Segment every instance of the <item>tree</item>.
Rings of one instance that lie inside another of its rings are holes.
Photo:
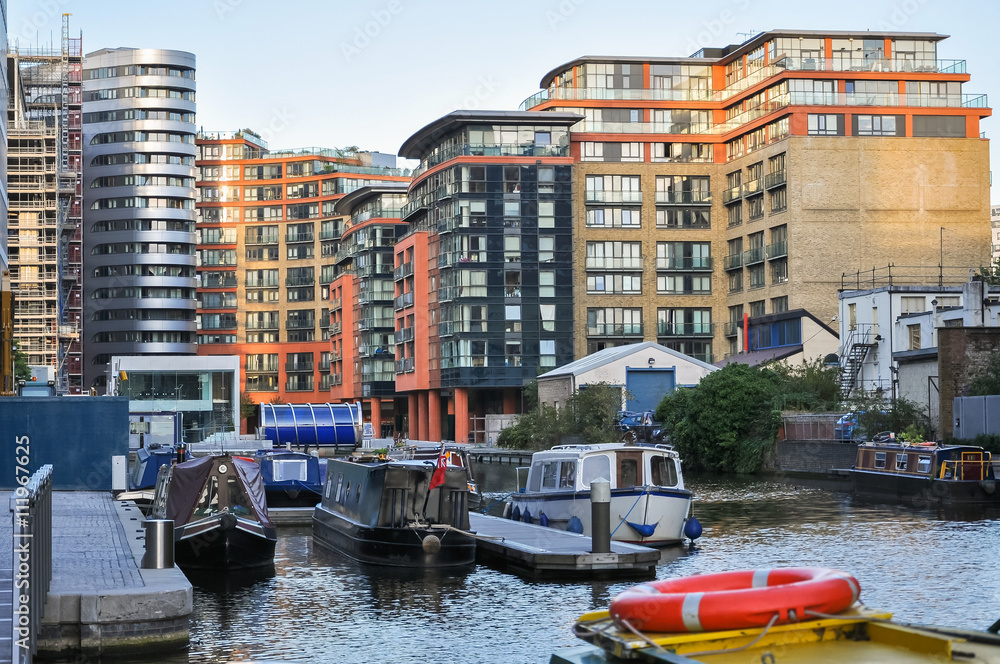
[[[991,354],[987,367],[983,372],[972,380],[968,388],[968,396],[979,396],[1000,395],[1000,349]]]
[[[696,469],[725,472],[752,473],[758,469],[765,453],[774,443],[780,422],[780,412],[774,407],[781,390],[781,377],[774,371],[733,363],[704,377],[696,387],[677,390],[665,396],[657,408],[656,414],[685,463]]]
[[[778,375],[781,382],[780,393],[780,407],[784,410],[823,412],[837,410],[840,398],[839,377],[839,366],[825,364],[820,356],[811,361],[807,360],[797,365],[790,365],[786,362],[769,363],[768,368]]]
[[[933,437],[929,419],[924,408],[914,402],[902,397],[892,399],[879,392],[859,392],[850,399],[847,404],[851,411],[857,414],[857,424],[863,438],[870,439],[878,433],[887,431],[899,434],[905,431],[909,437],[919,436],[925,439]]]
[[[1000,285],[1000,256],[991,265],[979,268],[979,275],[983,280],[986,283],[990,285]]]
[[[497,446],[512,449],[535,450],[549,449],[570,436],[585,444],[596,444],[618,441],[620,437],[615,425],[618,419],[622,397],[621,389],[606,383],[596,383],[581,388],[568,399],[565,406],[558,410],[550,406],[539,405],[518,417],[514,424],[501,431],[497,440]],[[531,385],[525,387],[525,392],[537,394],[537,386]]]
[[[14,360],[15,364],[14,371],[14,377],[16,381],[23,380],[30,380],[32,375],[26,354],[19,350],[19,341],[15,340],[13,344]]]
[[[287,403],[280,395],[276,395],[269,399],[267,403],[273,405],[279,405]]]
[[[243,392],[240,398],[240,418],[245,419],[253,417],[257,411],[257,405],[247,393]]]

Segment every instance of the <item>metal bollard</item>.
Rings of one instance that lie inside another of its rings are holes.
[[[159,569],[172,568],[174,564],[174,522],[170,520],[148,520],[143,523],[145,530],[145,553],[140,566],[144,569]]]
[[[611,497],[609,481],[602,478],[591,482],[590,488],[591,492],[591,525],[592,553],[611,553],[610,503]]]

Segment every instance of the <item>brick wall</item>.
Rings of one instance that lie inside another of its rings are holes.
[[[971,328],[945,327],[938,329],[938,372],[940,384],[940,416],[942,437],[946,439],[954,437],[953,401],[955,397],[967,396],[966,392],[972,379],[985,372],[992,353],[1000,349],[1000,328]]]
[[[803,441],[793,440],[778,440],[773,454],[766,460],[763,470],[775,472],[785,472],[826,474],[833,469],[851,468],[855,462],[858,443],[852,442],[807,440]]]

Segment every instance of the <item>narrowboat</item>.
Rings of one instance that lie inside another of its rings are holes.
[[[468,502],[469,491],[464,468],[448,466],[443,453],[435,460],[396,460],[375,456],[356,456],[349,459],[329,459],[321,503],[315,507],[313,519],[313,537],[316,542],[363,563],[395,567],[422,568],[440,568],[470,565],[475,561],[476,541],[469,529]]]
[[[992,455],[979,446],[949,445],[937,443],[909,443],[889,438],[884,440],[858,444],[856,464],[849,472],[855,493],[861,497],[950,505],[1000,503]]]
[[[696,537],[700,532],[700,526],[688,528],[692,494],[685,489],[679,455],[670,446],[626,443],[610,443],[595,445],[561,445],[533,454],[530,468],[518,468],[518,492],[511,495],[505,510],[505,517],[591,536],[590,483],[600,477],[610,481],[612,540],[649,546],[662,546],[681,542],[687,536]],[[521,476],[526,470],[526,482],[522,487]],[[690,525],[698,523],[691,518]]]
[[[846,572],[814,568],[778,568],[770,570],[749,570],[663,580],[629,589],[614,598],[609,609],[583,614],[573,627],[574,634],[591,645],[560,649],[550,657],[550,664],[608,664],[622,661],[721,664],[740,662],[769,662],[809,664],[821,662],[895,662],[968,661],[1000,663],[1000,638],[994,633],[904,624],[893,621],[891,613],[866,607],[859,600],[860,584]]]
[[[445,459],[449,467],[464,468],[466,472],[469,491],[468,504],[470,510],[478,510],[482,502],[482,496],[473,472],[471,461],[468,452],[467,445],[448,441],[444,446]],[[407,445],[390,451],[389,457],[407,460],[411,459],[436,461],[440,453],[441,444],[414,441],[410,441]]]
[[[270,508],[279,507],[313,507],[319,502],[325,477],[327,460],[305,453],[277,449],[257,451],[256,459],[260,466],[267,504]]]
[[[276,530],[268,515],[259,465],[252,460],[228,455],[202,457],[170,466],[161,466],[150,518],[174,520],[175,561],[181,568],[204,569],[235,569],[254,568],[273,564],[276,539]]]

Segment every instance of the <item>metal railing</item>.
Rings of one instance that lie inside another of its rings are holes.
[[[23,479],[28,480],[15,490],[10,499],[10,510],[12,514],[13,535],[12,572],[12,662],[30,664],[37,649],[37,641],[52,575],[52,465],[44,465],[28,479],[26,465],[16,465],[16,471],[24,471],[26,475],[16,474],[19,485]],[[26,616],[27,624],[21,625],[21,616]],[[27,574],[21,572],[27,566]]]

